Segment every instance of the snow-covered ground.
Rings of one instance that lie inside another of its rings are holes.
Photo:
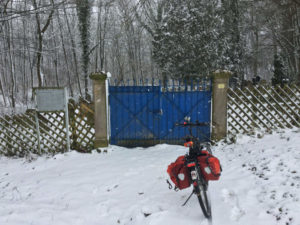
[[[147,149],[139,148],[129,149],[112,146],[100,153],[82,154],[75,152],[57,155],[53,157],[42,157],[30,162],[24,159],[9,159],[4,157],[0,158],[0,225],[7,225],[95,225],[111,225],[115,224],[142,225],[194,225],[208,224],[201,212],[197,199],[194,195],[185,207],[181,206],[191,192],[191,188],[177,192],[168,189],[166,168],[168,164],[188,150],[182,146],[159,145]],[[210,193],[212,205],[214,225],[251,225],[300,224],[300,130],[286,130],[285,132],[268,135],[261,139],[243,136],[238,139],[236,144],[227,145],[220,144],[212,150],[220,158],[223,168],[223,172],[220,180],[210,183]]]

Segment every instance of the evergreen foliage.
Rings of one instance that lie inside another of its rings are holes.
[[[227,46],[226,45],[224,34],[220,32],[222,24],[222,20],[217,0],[190,0],[186,1],[176,0],[169,0],[165,5],[164,10],[164,14],[160,23],[154,30],[153,53],[154,59],[161,69],[163,77],[186,78],[205,76],[215,70],[224,68],[224,53]]]
[[[238,0],[222,0],[222,13],[224,20],[224,25],[223,27],[228,47],[225,52],[226,62],[225,62],[228,68],[233,74],[234,77],[239,78],[239,76],[243,75],[243,68],[242,61],[244,53],[243,42],[242,30],[243,16],[244,13],[242,5],[240,4]]]
[[[282,58],[277,54],[275,54],[274,57],[274,72],[272,80],[272,85],[282,84],[286,82],[287,81],[286,78],[284,65],[282,61]]]
[[[82,70],[84,79],[85,87],[85,96],[87,99],[88,95],[88,72],[90,58],[89,60],[90,31],[90,27],[91,9],[91,4],[90,0],[76,0],[76,6],[78,18],[79,29],[81,42],[82,52]]]

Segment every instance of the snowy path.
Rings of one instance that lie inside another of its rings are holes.
[[[169,190],[165,180],[167,176],[166,169],[168,164],[187,151],[184,147],[164,145],[160,145],[146,149],[139,148],[131,149],[121,148],[113,146],[109,148],[107,153],[82,154],[74,152],[58,155],[52,158],[41,158],[30,163],[22,159],[14,159],[0,158],[0,224],[19,225],[59,225],[66,224],[111,225],[115,224],[142,225],[184,225],[207,225],[195,196],[194,195],[185,207],[180,207],[190,193],[191,189],[175,192]],[[211,182],[210,189],[213,212],[213,225],[249,225],[300,224],[300,132],[287,131],[284,133],[265,136],[262,140],[243,136],[235,145],[220,145],[213,150],[220,159],[223,167],[223,173],[219,182]]]

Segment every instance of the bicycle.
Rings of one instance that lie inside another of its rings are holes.
[[[207,195],[208,189],[208,181],[204,177],[203,173],[200,167],[198,157],[201,156],[208,155],[203,151],[205,150],[211,154],[212,154],[210,146],[210,142],[205,143],[205,142],[200,143],[199,139],[192,134],[192,127],[206,126],[210,124],[204,123],[200,123],[197,121],[191,124],[187,118],[183,124],[176,124],[177,126],[188,127],[190,135],[185,138],[185,146],[189,148],[189,152],[185,156],[186,165],[189,169],[190,181],[193,186],[193,190],[191,194],[185,202],[183,206],[187,203],[193,194],[196,194],[201,208],[204,215],[207,219],[211,219],[212,215],[211,210],[211,206],[210,201]]]

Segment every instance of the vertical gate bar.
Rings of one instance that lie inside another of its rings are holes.
[[[189,94],[191,99],[191,103],[193,103],[194,101],[192,100],[196,100],[195,102],[197,102],[197,97],[195,94],[194,89],[194,83],[192,78],[190,81],[190,92]],[[191,104],[191,109],[189,109],[191,112],[191,119],[192,117],[194,122],[195,120],[196,122],[198,114],[197,111],[197,107],[196,110],[196,114],[194,118],[193,116],[194,112],[193,111],[192,105]],[[197,131],[198,133],[198,129],[196,129]]]
[[[137,91],[136,81],[137,80],[133,79],[131,89],[132,96],[131,100],[133,105],[133,111],[135,115],[137,110],[136,104],[137,106],[137,96],[136,89]],[[137,134],[136,126],[136,122],[137,122],[135,118],[132,119],[134,119],[133,122],[133,130],[134,132],[133,139],[136,140],[136,132]],[[130,145],[132,142],[132,138],[130,141]]]
[[[159,143],[161,143],[161,114],[160,116],[161,110],[161,91],[162,87],[161,83],[161,79],[159,79],[159,96],[158,101],[159,99],[158,103],[159,115],[157,118],[158,118],[158,123],[159,139]]]
[[[176,122],[180,123],[180,121],[178,121],[178,114],[176,117],[176,108],[173,106],[178,103],[176,102],[175,101],[177,95],[178,97],[178,93],[175,87],[174,90],[172,94],[172,96],[174,103],[172,107],[172,112],[173,118],[176,118],[172,120],[174,121],[172,122]],[[174,126],[175,131],[173,131],[173,138],[174,140],[178,140],[178,127]]]
[[[112,108],[111,99],[111,95],[108,96],[109,100],[108,99],[110,109],[110,113],[109,118],[110,116],[110,120],[111,122],[113,118],[112,117],[111,110],[112,112],[111,106]],[[111,130],[109,142],[110,144],[112,140],[112,136],[113,130],[112,129],[113,125],[112,127],[111,123],[110,121],[110,130]],[[111,93],[111,92],[110,88],[112,84],[109,84],[108,89],[109,89],[109,93]],[[110,82],[113,83],[113,80]]]
[[[140,94],[135,91],[139,88],[137,88],[137,83],[136,79],[133,79],[133,85],[132,87],[133,97],[134,95],[133,99],[134,103],[133,101],[134,107],[134,114],[138,113],[137,112],[137,106],[138,100],[139,100],[137,96],[138,94]],[[138,140],[137,139],[137,121],[135,117],[134,119],[134,141]]]
[[[169,93],[169,97],[171,94],[171,96],[174,101],[174,97],[175,87],[174,80],[172,77],[172,91],[170,95]],[[174,109],[173,105],[175,104],[172,104],[170,109],[170,113],[172,117],[171,121],[174,123],[177,121],[174,121],[174,110],[172,109]],[[173,123],[171,127],[174,127],[172,131],[172,136],[170,137],[172,140],[173,143],[175,139],[174,135],[175,137],[175,133],[176,127],[175,129],[174,125]]]
[[[153,134],[154,134],[153,139],[153,146],[155,143],[155,139],[156,135],[155,128],[155,124],[154,119],[155,121],[154,114],[154,78],[152,78],[152,91],[151,89],[152,97],[152,118]]]
[[[199,91],[200,93],[199,86],[199,79],[197,79],[197,83],[196,86],[197,84],[196,89],[197,89],[196,94],[196,99],[198,102],[199,98]],[[200,116],[197,112],[197,120],[201,121],[200,120]],[[199,132],[197,128],[197,136],[199,139]]]
[[[129,108],[131,108],[130,101],[131,89],[130,85],[130,81],[128,78],[128,82],[126,88],[125,90],[124,88],[124,92],[126,89],[125,97],[126,95],[127,104]],[[124,132],[123,135],[124,138],[122,138],[126,141],[123,141],[127,144],[125,145],[129,145],[130,143],[130,137],[132,134],[132,126],[130,126],[130,121],[129,124],[128,131],[129,131],[128,133]],[[127,115],[129,122],[130,120],[131,120],[129,111]],[[123,108],[124,112],[124,116],[125,115],[125,111]]]
[[[118,94],[121,95],[120,98],[123,101],[125,101],[125,96],[123,92],[124,92],[125,88],[126,87],[120,87],[118,86],[114,88],[114,95],[118,97],[119,97]],[[116,104],[115,104],[114,108],[117,112],[118,108],[119,108],[120,118],[117,118],[115,122],[119,123],[120,120],[124,121],[125,114],[123,112],[124,108],[122,107],[117,107],[120,105]],[[117,136],[115,142],[119,142],[118,141],[123,139],[123,137],[124,137],[122,133],[121,133],[117,139]],[[119,92],[116,91],[118,90]]]
[[[114,114],[112,113],[114,109],[111,107],[115,106],[112,104],[112,96],[113,94],[112,89],[111,87],[113,86],[109,86],[109,100],[110,108],[110,112],[111,124],[110,122],[111,128],[110,127],[111,131],[111,135],[110,140],[111,144],[113,141],[113,132],[114,132],[112,124],[114,121]]]
[[[153,92],[153,89],[151,85],[151,81],[150,83],[147,83],[148,85],[149,90],[147,94],[147,112],[148,122],[149,126],[151,122],[151,105],[149,105],[149,102],[151,102],[151,92]],[[153,123],[152,125],[152,129],[151,130],[153,135],[152,140],[151,140],[149,140],[149,144],[150,142],[151,141],[152,141],[152,144],[154,144],[153,141],[155,136],[153,127]],[[149,82],[149,80],[147,81]]]
[[[199,80],[198,78],[195,85],[196,86],[195,90],[196,88],[196,99],[198,102],[199,96]],[[200,120],[200,116],[197,112],[197,120],[201,121]],[[198,136],[198,133],[197,134]]]
[[[183,83],[184,87],[184,93],[183,91],[184,95],[184,113],[187,117],[189,115],[186,114],[187,110],[187,95],[186,94],[187,92],[186,79],[184,79],[184,85]]]
[[[116,97],[117,93],[116,90],[117,88],[121,88],[122,87],[118,87],[116,86],[112,88],[111,96],[112,95],[114,97]],[[114,122],[114,124],[118,124],[119,120],[118,115],[117,117],[116,113],[114,113],[115,115],[114,114],[114,119],[111,120]],[[111,106],[112,108],[112,112],[119,112],[116,110],[117,104],[115,104]],[[114,143],[117,144],[118,139],[115,135],[114,138]],[[116,130],[114,130],[114,133],[116,133]],[[123,115],[122,112],[121,115]]]
[[[140,79],[140,83],[141,93],[139,93],[140,97],[139,100],[138,109],[141,110],[143,106],[143,100],[145,93],[142,81],[142,79]],[[146,124],[147,125],[149,124],[145,123],[146,121],[146,118],[145,120],[144,115],[145,114],[141,113],[141,117],[142,121],[145,121],[144,123]],[[146,140],[146,136],[143,130],[143,136],[142,134],[141,139],[145,141]],[[141,112],[136,112],[136,114],[140,113]]]
[[[169,132],[169,128],[168,130],[170,118],[168,118],[169,109],[168,105],[169,107],[169,104],[166,104],[164,109],[164,111],[162,107],[163,112],[162,110],[163,115],[161,116],[166,115],[164,116],[166,119],[165,123],[166,125],[166,130],[165,130],[167,134]],[[164,94],[168,95],[169,92],[168,88],[169,90],[169,80],[167,80],[166,85],[166,92],[161,94]],[[168,143],[170,142],[170,138],[167,139]],[[163,99],[162,97],[161,101],[161,103]]]
[[[166,116],[167,117],[169,117],[170,115],[169,121],[167,127],[168,130],[167,131],[169,134],[169,128],[172,128],[174,123],[175,123],[174,120],[173,109],[172,111],[173,107],[173,104],[168,107],[168,112]],[[173,80],[171,80],[170,83],[170,89],[167,96],[165,96],[169,98],[171,96],[172,99],[173,85]],[[172,129],[172,135],[169,136],[170,143],[174,144],[173,141],[173,132],[174,132]],[[168,103],[166,102],[165,104],[167,105]]]
[[[173,123],[178,122],[180,121],[175,121],[175,119],[178,119],[178,115],[176,118],[175,113],[176,111],[174,109],[175,101],[174,101],[175,99],[176,86],[176,82],[173,78],[173,85],[172,100],[173,98],[174,104],[172,106],[172,112],[171,110],[172,115],[172,119]],[[177,140],[177,136],[175,132],[176,130],[177,132],[177,127],[174,126],[176,124],[173,124],[173,126],[174,128],[172,136],[173,140]]]
[[[210,102],[209,109],[209,116],[210,122],[209,137],[211,141],[212,138],[212,127],[213,129],[212,120],[212,93],[213,87],[212,87],[213,85],[212,78],[209,78],[209,97],[210,99],[209,104]]]
[[[159,132],[157,124],[155,112],[156,108],[156,104],[155,97],[159,98],[158,94],[160,94],[155,92],[160,89],[158,88],[160,87],[156,86],[157,81],[154,78],[153,82],[154,80],[153,86],[154,84],[153,89],[153,122],[155,130],[156,135],[155,140],[155,144],[158,144],[159,136]]]
[[[185,78],[184,81],[184,90],[185,88],[184,93],[184,113],[187,117],[189,115],[186,114],[187,110],[187,82]]]
[[[178,84],[178,91],[176,92],[177,96],[178,106],[180,110],[182,106],[181,105],[181,100],[182,94],[180,93],[182,93],[180,89],[181,84],[179,79]],[[183,133],[184,133],[184,129],[182,129],[178,128],[177,137],[177,139],[180,139],[180,137],[184,136],[180,134]],[[182,122],[182,118],[180,117],[179,119],[181,120],[178,122]]]
[[[116,109],[117,104],[112,105],[113,101],[114,102],[116,101],[114,100],[110,103],[111,105],[111,111],[112,109],[111,113],[114,114],[114,118],[112,118],[112,122],[115,124],[118,124],[118,116],[116,115],[119,115],[115,113],[117,112]],[[117,88],[121,88],[116,86],[112,88],[111,95],[112,96],[111,99],[115,99],[112,97],[116,97],[117,94],[116,91]],[[118,139],[115,134],[116,134],[116,129],[112,129],[111,127],[111,130],[114,130],[114,135],[113,139],[115,145],[116,143],[117,145]],[[116,117],[117,119],[115,119]]]
[[[127,145],[131,143],[129,143],[130,141],[130,134],[132,134],[132,128],[129,123],[129,131],[125,136],[124,134],[124,139]],[[127,102],[129,109],[130,107],[130,96],[131,88],[129,82],[130,82],[128,78],[128,85],[126,89],[127,93]],[[128,118],[130,121],[130,115],[128,111]]]
[[[180,102],[181,98],[181,79],[179,79],[178,82],[178,107],[181,108],[181,100]],[[180,135],[181,130],[179,129],[178,128],[177,139],[181,138],[179,137],[183,135]],[[180,120],[179,122],[181,122]]]
[[[202,89],[201,101],[204,103],[202,104],[209,104],[209,102],[207,98],[207,94],[205,93],[208,93],[207,84],[207,78],[204,78],[202,83],[203,83],[204,86],[202,87],[203,91]],[[204,121],[205,123],[206,121],[206,116],[207,116],[206,114],[207,110],[204,111],[203,109],[202,114],[203,112],[202,116],[203,114],[202,118]],[[206,128],[204,126],[201,131]]]
[[[148,126],[148,130],[149,129],[152,131],[150,128],[149,117],[149,109],[148,105],[149,99],[149,89],[148,84],[148,80],[146,77],[145,82],[145,84],[146,88],[147,88],[145,92],[146,108],[145,107],[146,113],[146,125]],[[150,140],[148,140],[149,142],[150,144]],[[150,138],[150,135],[149,136]]]
[[[185,99],[184,103],[185,101],[184,108],[184,112],[187,117],[189,115],[186,115],[187,109],[187,83],[186,79],[184,79],[184,83],[185,89],[184,94],[185,98],[183,99]]]
[[[125,121],[126,117],[124,106],[123,108],[121,105],[117,104],[115,105],[119,106],[114,108],[117,110],[118,110],[118,107],[121,114],[120,118],[116,121],[120,122],[120,120]],[[121,95],[120,98],[121,99],[125,102],[126,100],[126,93],[128,97],[128,93],[129,92],[125,93],[125,90],[129,91],[126,88],[126,86],[122,87],[116,87],[121,90],[120,91],[119,95]],[[126,138],[125,137],[124,133],[121,133],[121,134],[118,139],[122,141]],[[115,95],[117,94],[116,92]]]

